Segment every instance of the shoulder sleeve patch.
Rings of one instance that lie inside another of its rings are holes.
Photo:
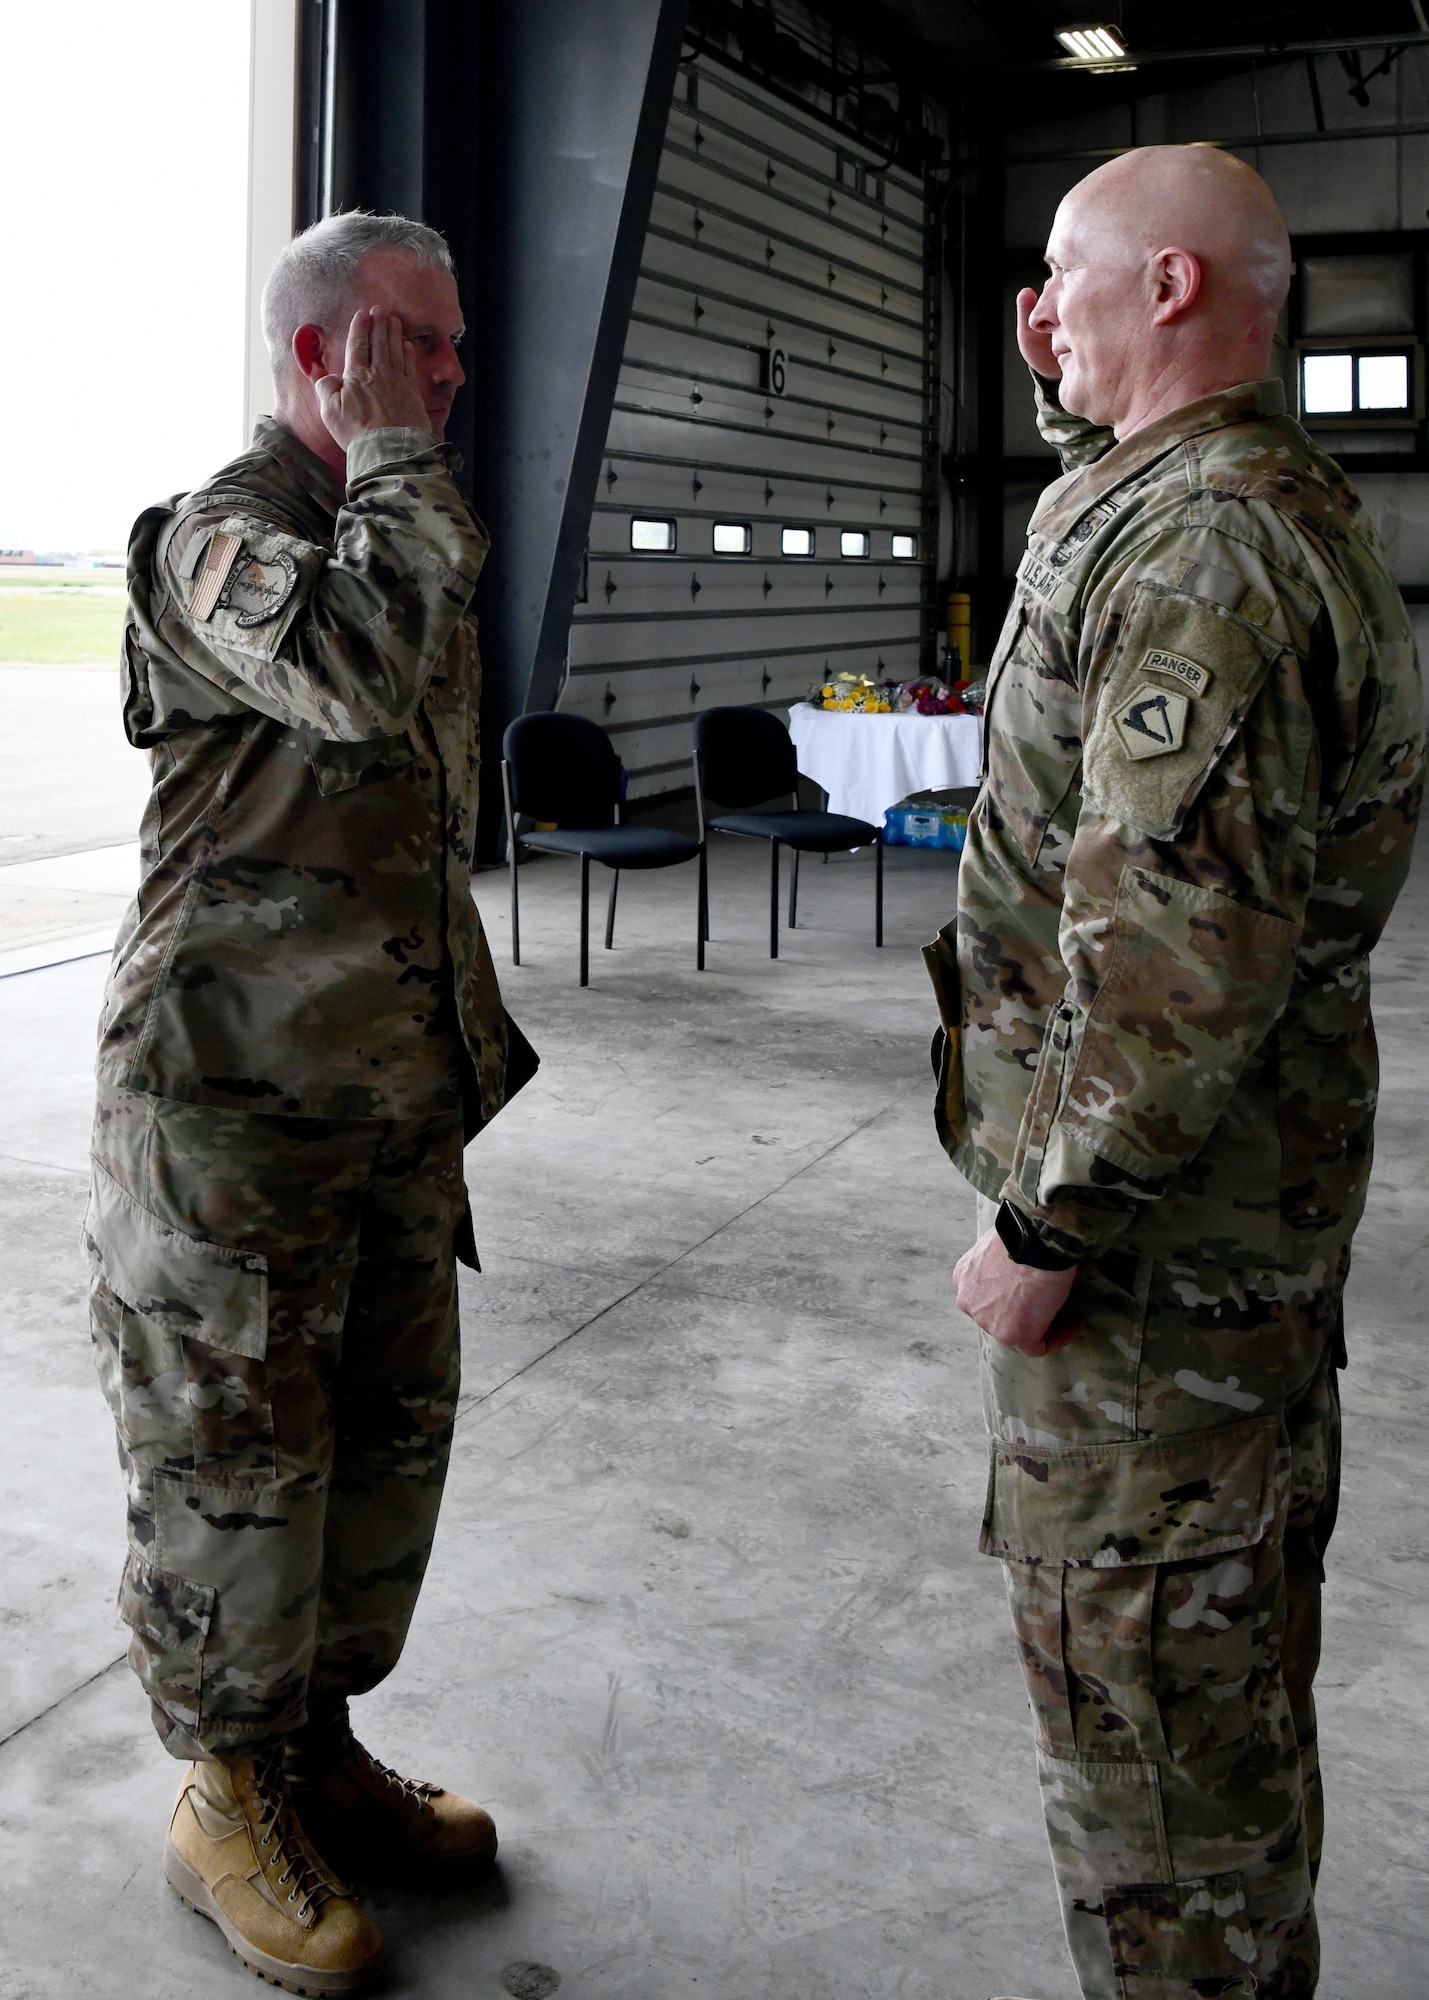
[[[271,553],[266,560],[258,554],[245,552],[229,572],[222,601],[240,629],[250,629],[277,617],[297,583],[297,564],[287,551],[278,550]]]
[[[1127,703],[1118,705],[1113,722],[1128,757],[1134,761],[1177,752],[1184,743],[1188,705],[1186,697],[1172,690],[1142,683]]]
[[[1084,791],[1097,810],[1157,838],[1174,837],[1209,774],[1240,727],[1282,646],[1262,631],[1210,601],[1146,579],[1138,585],[1109,664],[1096,692],[1085,747]]]
[[[318,585],[326,558],[323,549],[244,516],[234,515],[222,521],[211,533],[202,563],[196,567],[185,614],[207,646],[265,658],[275,657],[295,619]]]

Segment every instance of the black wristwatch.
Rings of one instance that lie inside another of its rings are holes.
[[[995,1223],[997,1233],[1011,1260],[1020,1265],[1050,1271],[1062,1271],[1072,1268],[1079,1260],[1061,1255],[1045,1243],[1028,1217],[1006,1198],[998,1206]]]

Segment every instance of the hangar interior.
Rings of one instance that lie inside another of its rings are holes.
[[[975,1550],[986,1469],[974,1331],[951,1306],[950,1267],[973,1234],[973,1202],[933,1135],[926,1045],[936,1018],[918,950],[955,906],[955,855],[891,851],[885,948],[870,938],[866,852],[808,871],[797,932],[768,960],[763,856],[733,841],[712,855],[710,969],[694,971],[689,880],[670,869],[623,888],[617,947],[576,987],[573,872],[553,859],[523,869],[522,965],[511,966],[496,748],[514,716],[558,707],[610,733],[636,816],[688,827],[692,718],[730,702],[781,714],[829,672],[939,672],[951,593],[971,599],[970,672],[991,652],[1037,495],[1058,467],[1037,433],[1011,321],[1063,193],[1097,164],[1139,144],[1227,146],[1267,177],[1293,236],[1295,278],[1278,348],[1289,405],[1352,476],[1375,518],[1422,643],[1429,614],[1429,21],[1418,1],[1113,6],[1116,58],[1069,56],[1056,36],[1087,18],[1062,0],[519,0],[253,0],[249,323],[271,256],[297,225],[353,204],[421,215],[453,243],[469,332],[453,434],[494,547],[478,589],[487,767],[476,891],[511,1008],[543,1057],[540,1076],[467,1156],[483,1275],[463,1274],[464,1387],[445,1515],[408,1653],[360,1717],[377,1752],[488,1801],[503,1832],[501,1869],[475,1896],[385,1892],[374,1906],[393,1949],[392,1993],[665,1999],[696,1986],[725,2000],[968,2000],[997,1991],[1072,2000],[999,1575]],[[108,1418],[91,1378],[77,1233],[84,1202],[93,1025],[125,884],[100,872],[67,880],[74,914],[0,959],[7,1084],[0,1136],[6,1273],[0,1729],[6,1999],[247,1991],[248,1977],[160,1884],[157,1853],[175,1772],[151,1737],[112,1607],[124,1536]],[[1330,1820],[1321,1896],[1327,1996],[1387,2000],[1426,1990],[1423,1692],[1429,1672],[1421,1297],[1429,1280],[1423,1032],[1429,875],[1419,862],[1373,966],[1383,1074],[1377,1167],[1349,1290],[1344,1508],[1330,1559],[1321,1713]],[[37,825],[75,767],[10,772]],[[260,340],[250,333],[249,413],[272,396]],[[90,859],[134,838],[116,819],[86,835]]]

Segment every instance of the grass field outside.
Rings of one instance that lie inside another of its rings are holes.
[[[109,665],[117,661],[126,594],[122,569],[72,570],[42,567],[18,566],[0,570],[0,664],[73,665]]]

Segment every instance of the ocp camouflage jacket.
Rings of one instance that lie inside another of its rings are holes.
[[[477,798],[480,665],[468,604],[489,540],[454,483],[446,449],[418,430],[370,431],[348,451],[346,487],[278,422],[262,419],[251,448],[198,490],[140,516],[131,541],[122,664],[125,731],[150,754],[154,785],[141,830],[142,885],[117,942],[100,1029],[100,1081],[167,1096],[261,1112],[340,1119],[430,1116],[467,1101],[469,1127],[490,1118],[504,1101],[508,1030],[491,959],[470,890]]]
[[[961,863],[954,971],[951,925],[928,953],[945,1025],[938,1105],[943,1143],[978,1191],[1019,1204],[1050,1240],[1077,1254],[1105,1247],[1304,1270],[1348,1240],[1363,1209],[1378,1077],[1367,962],[1407,871],[1422,782],[1421,690],[1410,626],[1374,529],[1344,476],[1285,412],[1280,384],[1267,380],[1202,399],[1118,443],[1042,397],[1041,425],[1071,469],[1041,497],[989,679],[985,779]]]

